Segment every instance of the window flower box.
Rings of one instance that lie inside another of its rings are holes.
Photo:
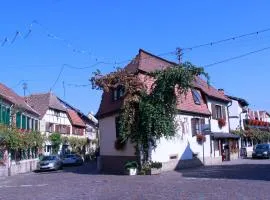
[[[198,143],[202,143],[206,141],[206,137],[202,134],[197,134],[196,137]]]
[[[224,127],[226,124],[226,120],[224,119],[218,119],[218,124],[220,128]]]

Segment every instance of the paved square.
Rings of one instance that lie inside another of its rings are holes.
[[[179,172],[174,171],[154,176],[131,176],[101,175],[96,173],[94,164],[87,164],[81,167],[70,167],[58,172],[32,173],[3,178],[0,179],[0,200],[13,200],[17,199],[24,200],[61,200],[72,200],[76,199],[83,200],[108,199],[112,200],[117,199],[195,199],[261,199],[269,199],[270,177],[270,160],[239,160],[226,163],[220,166],[212,166],[183,170]]]

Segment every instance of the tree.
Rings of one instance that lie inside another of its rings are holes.
[[[90,80],[94,89],[102,89],[107,92],[119,85],[123,86],[125,89],[124,101],[119,114],[120,116],[120,135],[122,141],[130,140],[135,146],[136,152],[143,164],[149,160],[149,156],[148,152],[150,147],[156,147],[156,141],[163,137],[170,138],[175,136],[177,126],[176,124],[175,117],[177,113],[177,96],[186,94],[193,86],[196,76],[204,75],[208,79],[208,74],[204,72],[204,68],[199,68],[188,62],[177,65],[158,71],[146,74],[154,79],[151,88],[147,88],[146,84],[138,78],[137,74],[131,73],[124,69],[119,69],[115,72],[102,77],[100,71],[95,72],[93,77]]]
[[[62,144],[62,139],[60,134],[58,133],[53,133],[49,136],[49,140],[51,141],[52,146],[52,150],[53,154],[57,154],[59,150],[60,146],[61,142]]]

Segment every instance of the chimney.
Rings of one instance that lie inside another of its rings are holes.
[[[225,95],[224,89],[218,89],[218,90],[221,94]]]

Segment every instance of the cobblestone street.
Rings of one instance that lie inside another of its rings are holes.
[[[129,176],[103,175],[95,173],[95,166],[92,164],[88,164],[81,167],[69,167],[57,172],[32,173],[9,177],[0,178],[0,200],[13,200],[17,199],[24,200],[45,200],[62,199],[69,200],[77,199],[84,200],[106,199],[110,200],[115,199],[269,199],[270,177],[270,160],[239,160],[237,161],[229,162],[219,166],[210,166],[193,169],[182,170],[181,172],[169,172],[154,176]]]

